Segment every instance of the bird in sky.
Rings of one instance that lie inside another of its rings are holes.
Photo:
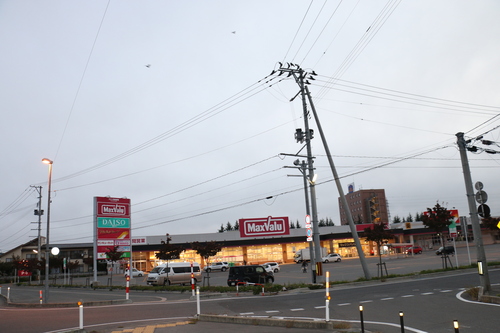
[[[150,68],[151,66],[151,64],[147,64],[146,66],[145,64],[145,67]]]
[[[232,31],[233,34],[236,34],[236,31]]]

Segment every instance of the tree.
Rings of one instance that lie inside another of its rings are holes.
[[[298,220],[296,222],[296,227],[297,229],[301,228],[301,226]]]
[[[233,227],[229,221],[228,221],[225,228],[225,231],[232,231],[233,229]]]
[[[219,233],[223,233],[224,231],[224,226],[222,223],[221,226],[219,230],[218,231]]]
[[[174,259],[178,259],[183,249],[182,247],[174,244],[170,244],[171,238],[167,232],[166,237],[166,241],[161,240],[161,245],[160,249],[155,255],[157,259],[164,260],[168,261]]]
[[[421,214],[417,212],[416,214],[415,212],[415,221],[421,221],[422,219],[423,214]]]
[[[395,217],[394,215],[393,222],[394,223],[400,223],[402,222],[400,217],[397,215]]]
[[[108,251],[106,251],[106,256],[111,262],[112,267],[111,271],[110,290],[112,290],[113,282],[112,284],[113,272],[114,263],[120,260],[124,253],[125,252],[118,251],[118,246],[114,246],[112,247],[108,247]]]
[[[210,266],[209,265],[209,258],[216,255],[222,249],[222,245],[221,244],[214,241],[210,241],[212,242],[199,243],[201,242],[195,242],[191,243],[191,245],[192,249],[204,259],[206,267]],[[209,270],[207,270],[208,286],[210,286],[209,274]]]
[[[438,203],[432,208],[427,208],[426,213],[422,214],[421,219],[425,227],[433,230],[437,233],[440,238],[442,246],[444,246],[444,242],[443,231],[448,228],[452,221],[452,217],[451,213],[447,208],[442,206]]]
[[[239,230],[239,223],[237,219],[236,221],[233,228],[236,232],[237,231]]]
[[[410,212],[406,220],[406,222],[413,222],[413,218]]]
[[[393,238],[392,233],[388,230],[386,230],[384,224],[373,224],[372,228],[371,226],[364,229],[364,235],[368,241],[371,241],[376,243],[379,258],[379,262],[380,276],[383,276],[382,265],[382,261],[380,248],[382,244]]]
[[[295,229],[295,224],[292,222],[290,222],[290,229]]]
[[[496,232],[498,236],[499,234],[500,236],[500,230],[497,225],[499,224],[500,220],[500,218],[496,218],[489,216],[490,217],[483,218],[481,221],[483,225],[492,231]],[[467,232],[466,230],[462,232]]]
[[[320,219],[319,224],[318,222],[318,227],[323,227],[327,225],[324,219]]]

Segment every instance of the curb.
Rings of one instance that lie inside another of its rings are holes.
[[[239,324],[258,326],[264,326],[309,329],[326,329],[332,332],[352,332],[353,328],[341,329],[335,328],[338,323],[331,321],[327,322],[325,321],[321,321],[290,319],[282,318],[284,319],[273,318],[251,317],[228,316],[222,315],[211,315],[199,314],[198,321],[226,323]],[[370,331],[364,331],[370,333]]]

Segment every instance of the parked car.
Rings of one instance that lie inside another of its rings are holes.
[[[229,268],[229,264],[226,262],[214,262],[209,266],[205,267],[204,271],[209,272],[213,270],[219,270],[223,272],[227,270]]]
[[[419,246],[414,246],[410,248],[409,248],[406,253],[409,254],[421,254],[422,252],[422,248]]]
[[[441,247],[436,251],[436,255],[441,255],[454,254],[455,252],[455,250],[453,246],[444,246],[446,247]]]
[[[272,284],[274,281],[274,275],[272,271],[267,271],[263,266],[259,265],[248,265],[244,266],[236,266],[230,267],[227,282],[228,286],[236,286],[238,283],[243,282],[249,283]]]
[[[142,277],[144,274],[144,272],[136,269],[137,268],[132,268],[132,277]],[[125,276],[129,275],[129,271],[128,268],[125,272],[124,276],[127,277]]]
[[[334,262],[340,262],[342,259],[341,255],[336,253],[331,253],[321,258],[323,263]]]
[[[273,269],[271,270],[275,273],[278,273],[280,271],[280,267],[278,263],[276,262],[268,262],[264,264],[263,265],[263,266],[268,265]]]
[[[201,280],[201,272],[199,264],[195,262],[194,263],[186,262],[177,262],[173,263],[168,263],[162,264],[154,268],[149,272],[148,277],[146,281],[148,285],[163,285],[180,284],[182,285],[191,283],[191,272],[195,273],[194,274],[194,284]]]

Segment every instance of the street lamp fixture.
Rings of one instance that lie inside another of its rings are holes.
[[[46,233],[45,256],[45,286],[44,303],[48,303],[49,285],[49,264],[50,244],[49,240],[50,224],[50,215],[51,193],[51,189],[52,167],[53,161],[49,159],[45,158],[41,160],[45,164],[49,165],[48,178],[48,192],[47,215],[47,228]]]

